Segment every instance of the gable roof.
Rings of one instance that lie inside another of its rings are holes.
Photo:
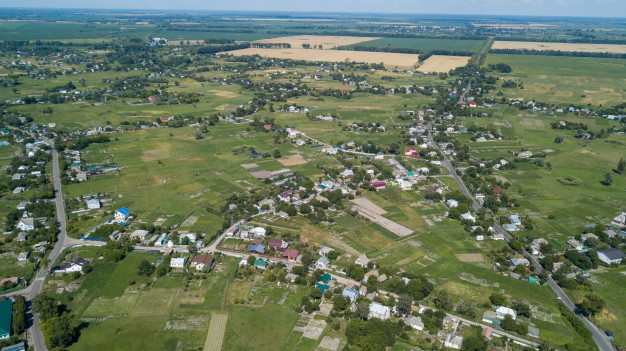
[[[192,260],[192,265],[202,264],[207,265],[213,264],[212,263],[214,259],[212,255],[196,255]]]
[[[267,267],[267,261],[262,258],[257,258],[254,262],[254,266],[258,266]]]
[[[598,254],[602,253],[604,255],[609,259],[612,260],[621,259],[625,257],[626,257],[626,253],[625,255],[621,250],[614,248],[598,251]]]
[[[257,244],[253,245],[252,245],[245,251],[250,252],[255,252],[263,254],[265,250],[263,245]]]
[[[127,208],[123,207],[119,209],[116,211],[122,214],[125,215],[126,215],[130,213],[130,212]]]
[[[7,299],[0,302],[0,335],[10,334],[12,317],[13,312],[12,309],[13,303],[11,299]]]

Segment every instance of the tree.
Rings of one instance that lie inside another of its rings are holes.
[[[247,262],[249,266],[252,266],[253,265],[256,259],[255,256],[251,255],[249,257],[248,255]]]
[[[155,271],[155,267],[151,263],[146,260],[142,260],[139,265],[138,268],[138,274],[144,276],[148,276],[152,275]]]
[[[611,186],[614,180],[613,177],[614,176],[610,173],[606,173],[604,176],[604,181],[603,179],[602,183],[607,186]]]
[[[443,289],[438,292],[434,299],[434,303],[436,308],[444,310],[451,310],[453,306],[453,303],[447,291],[448,290]]]
[[[560,136],[556,136],[554,140],[554,143],[562,143],[563,141],[563,137],[559,135]]]
[[[168,270],[165,264],[161,264],[157,266],[156,271],[157,276],[160,277],[164,276],[167,272]]]
[[[507,302],[507,301],[506,297],[502,294],[498,293],[492,293],[494,294],[490,295],[489,300],[491,301],[492,305],[501,306],[506,306]]]
[[[355,313],[356,317],[361,319],[363,320],[367,319],[367,318],[369,314],[369,308],[370,304],[368,301],[364,300],[357,304],[356,312]]]
[[[93,266],[89,264],[84,264],[82,267],[82,273],[87,274],[89,274],[92,270],[93,272]]]
[[[350,304],[350,299],[346,298],[341,295],[338,294],[333,297],[333,309],[337,311],[343,311],[348,308]]]
[[[461,350],[466,351],[480,351],[487,350],[488,342],[484,337],[477,335],[472,335],[464,338],[463,339]]]
[[[595,293],[588,293],[583,299],[580,303],[576,305],[577,309],[585,316],[592,316],[602,311],[606,305],[606,301],[599,295]]]
[[[407,294],[403,294],[399,296],[397,303],[397,309],[401,312],[399,313],[408,314],[412,311],[411,310],[412,305],[413,301],[412,298],[408,295]]]
[[[516,332],[519,334],[523,336],[528,334],[528,327],[526,324],[522,323],[517,323],[516,328]]]
[[[517,302],[513,303],[512,308],[516,311],[518,315],[523,316],[529,318],[531,317],[531,311],[529,305],[521,302]]]
[[[518,324],[513,319],[511,315],[507,314],[503,320],[502,319],[501,325],[504,330],[511,331],[515,331],[517,328],[516,324]]]
[[[41,319],[45,321],[45,320],[49,319],[58,315],[59,311],[58,305],[56,300],[52,297],[48,295],[44,294],[38,294],[33,300],[33,310],[38,313]]]
[[[279,149],[274,149],[273,152],[273,157],[276,158],[281,158],[282,155],[281,154]]]
[[[14,311],[12,323],[13,333],[17,335],[21,334],[26,328],[27,324],[26,312],[27,308],[26,301],[24,297],[20,295],[16,295],[15,302],[13,307]]]
[[[623,174],[623,173],[626,169],[626,160],[623,158],[621,158],[618,163],[617,167],[617,171],[619,174]]]

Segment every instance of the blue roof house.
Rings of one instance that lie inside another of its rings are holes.
[[[256,244],[249,246],[247,250],[245,251],[249,252],[253,252],[261,254],[263,254],[265,253],[265,249],[263,245],[259,244]]]
[[[352,301],[354,301],[357,297],[359,293],[358,291],[352,289],[346,288],[345,288],[342,293],[342,296],[345,297],[349,298]]]
[[[115,212],[114,217],[117,222],[124,222],[128,219],[130,215],[130,211],[127,208],[123,207],[122,207]]]

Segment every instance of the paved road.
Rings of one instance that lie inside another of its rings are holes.
[[[613,351],[615,349],[610,340],[599,328],[582,315],[577,315],[585,325],[591,332],[594,340],[600,351]],[[465,185],[461,178],[457,175],[454,168],[446,156],[444,154],[444,160],[441,164],[451,173],[464,195],[472,200],[472,206],[477,212],[480,207]],[[547,283],[568,308],[571,312],[575,312],[575,306],[565,293],[555,282],[550,276]],[[507,242],[511,240],[511,236],[500,224],[497,219],[493,218],[489,212],[485,215],[494,220],[494,228],[498,233],[503,234]],[[524,250],[523,254],[533,265],[536,269],[537,274],[541,272],[543,268],[536,258]],[[434,121],[427,125],[429,142],[436,148],[441,151],[433,140],[431,132],[431,127]]]

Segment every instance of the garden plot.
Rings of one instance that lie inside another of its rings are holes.
[[[325,350],[329,350],[334,351],[338,350],[341,342],[342,341],[338,338],[334,338],[327,336],[325,336],[321,341],[318,347]]]
[[[219,351],[221,350],[227,323],[228,315],[226,312],[221,312],[217,313],[213,313],[212,316],[207,336],[206,342],[204,347],[204,351]]]
[[[128,315],[137,301],[140,293],[124,293],[121,297],[111,298],[104,298],[100,297],[92,301],[92,302],[82,315],[83,318],[101,318]]]
[[[327,324],[325,321],[321,320],[311,320],[307,326],[306,327],[303,336],[305,338],[316,340],[320,337],[324,330]]]

